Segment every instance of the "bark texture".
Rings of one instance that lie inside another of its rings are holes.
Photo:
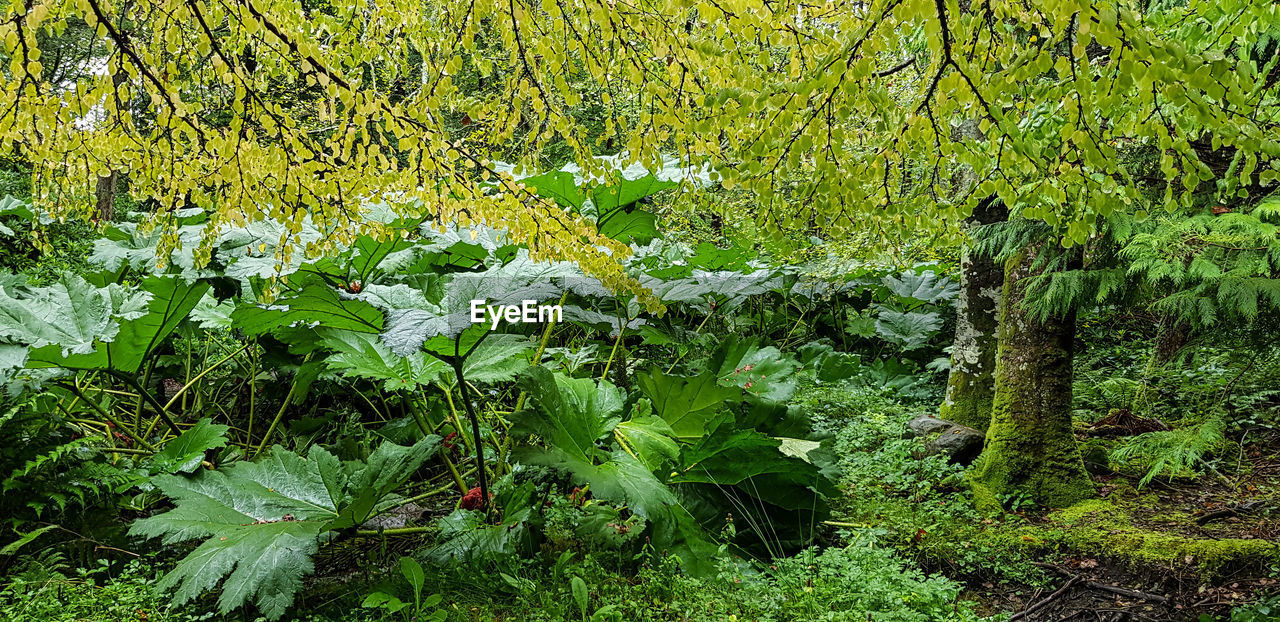
[[[96,216],[99,221],[108,222],[115,218],[115,202],[117,191],[119,174],[114,171],[107,175],[98,177],[95,191],[96,207]]]
[[[1157,368],[1171,362],[1175,357],[1188,343],[1190,335],[1189,327],[1184,323],[1174,318],[1162,317],[1156,339],[1152,359],[1152,367]]]
[[[1004,267],[992,258],[975,255],[967,243],[961,253],[960,293],[956,301],[957,319],[945,400],[938,415],[943,419],[982,431],[987,429],[992,409],[1002,285],[1004,280]],[[969,229],[1007,219],[1007,209],[993,198],[982,202],[964,225]]]
[[[1006,262],[991,424],[987,431],[985,448],[970,476],[976,501],[982,509],[995,510],[1011,495],[1021,493],[1037,503],[1051,507],[1065,507],[1094,496],[1096,491],[1086,471],[1073,434],[1071,411],[1075,312],[1062,317],[1050,317],[1044,323],[1028,315],[1020,306],[1026,290],[1026,279],[1034,274],[1035,248],[1021,251]]]

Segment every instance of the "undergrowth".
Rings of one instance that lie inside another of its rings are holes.
[[[906,422],[928,411],[902,405],[883,392],[851,391],[845,387],[814,387],[797,398],[822,422],[818,426],[835,433],[835,453],[840,457],[842,500],[832,511],[843,537],[853,539],[871,537],[921,561],[927,567],[945,570],[951,575],[1034,583],[1043,580],[1043,573],[1033,565],[1029,556],[997,542],[988,535],[1004,528],[1004,524],[982,515],[974,507],[963,478],[965,467],[949,463],[943,455],[921,456],[922,444],[910,433]],[[1019,521],[1018,516],[1008,515],[1002,521]]]

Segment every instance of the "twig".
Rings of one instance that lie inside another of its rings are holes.
[[[1232,507],[1208,513],[1198,518],[1195,522],[1199,525],[1204,525],[1215,520],[1239,514],[1251,512],[1261,507],[1262,503],[1257,500],[1252,500]]]
[[[873,76],[882,78],[891,76],[907,68],[912,66],[916,63],[917,57],[914,56],[900,64],[888,69],[876,72]]]
[[[1087,581],[1086,586],[1093,589],[1096,589],[1134,598],[1150,601],[1163,603],[1168,601],[1167,597],[1161,595],[1148,593],[1110,585],[1093,581]]]
[[[1167,602],[1168,598],[1161,595],[1148,593],[1110,585],[1095,581],[1086,581],[1085,585],[1090,588],[1106,591],[1135,598],[1156,602]],[[1069,571],[1057,565],[1043,562],[1032,562],[1032,564],[1038,567],[1052,570],[1064,576],[1075,578],[1080,578],[1080,575],[1074,575]]]
[[[1029,606],[1021,612],[1016,613],[1010,617],[1010,622],[1022,619],[1056,599],[1062,595],[1073,585],[1081,580],[1081,576],[1078,575],[1071,578],[1061,587],[1047,597]]]
[[[438,531],[440,528],[433,526],[417,526],[413,527],[408,527],[381,529],[357,529],[354,535],[361,537],[377,537],[427,533]]]

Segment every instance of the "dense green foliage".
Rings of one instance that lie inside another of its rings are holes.
[[[881,621],[1280,621],[1280,345],[1280,6],[1272,0],[1097,2],[646,0],[631,3],[362,0],[18,0],[0,9],[0,618],[16,620],[424,621]]]

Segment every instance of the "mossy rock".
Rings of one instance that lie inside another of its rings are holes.
[[[1111,444],[1104,439],[1091,439],[1080,444],[1079,450],[1086,470],[1092,474],[1105,474],[1113,472],[1110,463]]]

